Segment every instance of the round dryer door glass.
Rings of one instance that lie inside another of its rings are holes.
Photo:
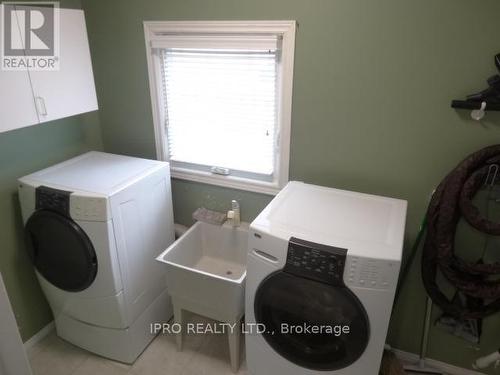
[[[97,257],[91,241],[81,227],[71,219],[60,214],[49,210],[38,210],[28,220],[25,227],[29,254],[36,269],[48,282],[65,291],[81,291],[89,287],[93,282],[97,273]]]
[[[366,312],[358,298],[346,287],[330,285],[280,271],[271,275],[263,281],[256,293],[254,308],[257,323],[265,324],[266,331],[263,335],[265,339],[272,348],[282,356],[291,362],[308,369],[325,371],[342,369],[355,362],[363,353],[366,348],[369,338],[369,324]]]

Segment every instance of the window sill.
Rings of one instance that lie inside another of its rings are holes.
[[[171,167],[171,175],[173,178],[197,182],[245,191],[249,191],[269,195],[276,195],[281,189],[277,183],[263,182],[238,177],[230,176],[215,175],[207,172],[197,171],[181,168]]]

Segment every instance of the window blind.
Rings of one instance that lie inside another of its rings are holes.
[[[165,101],[166,126],[170,159],[174,162],[188,163],[211,167],[220,167],[267,176],[272,175],[274,171],[277,130],[277,50],[258,51],[224,50],[165,48],[160,50],[163,75],[163,86]]]
[[[187,49],[210,50],[228,50],[251,51],[276,51],[282,38],[277,35],[268,35],[264,34],[258,35],[204,35],[190,34],[183,35],[168,34],[164,35],[158,35],[151,42],[152,48],[159,49],[170,49],[174,48]]]

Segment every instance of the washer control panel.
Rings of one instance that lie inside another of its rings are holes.
[[[399,262],[381,260],[355,257],[350,257],[347,263],[345,273],[346,284],[354,286],[373,289],[393,289],[397,284],[397,279],[399,271]]]
[[[334,285],[343,285],[343,278],[347,252],[347,249],[340,248],[318,244],[292,237],[289,242],[286,264],[284,268],[285,272],[317,281]]]

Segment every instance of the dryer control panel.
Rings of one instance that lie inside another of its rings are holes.
[[[48,209],[59,213],[66,216],[69,216],[69,204],[71,192],[52,188],[45,186],[40,186],[36,188],[36,209]]]
[[[284,271],[302,277],[333,285],[343,285],[343,277],[347,253],[347,249],[328,246],[311,242],[292,237],[289,242],[288,249],[287,258]]]
[[[70,210],[72,218],[76,220],[89,221],[105,221],[109,220],[110,216],[108,210],[107,203],[107,199],[103,197],[80,195],[82,194],[72,194],[71,199]]]

